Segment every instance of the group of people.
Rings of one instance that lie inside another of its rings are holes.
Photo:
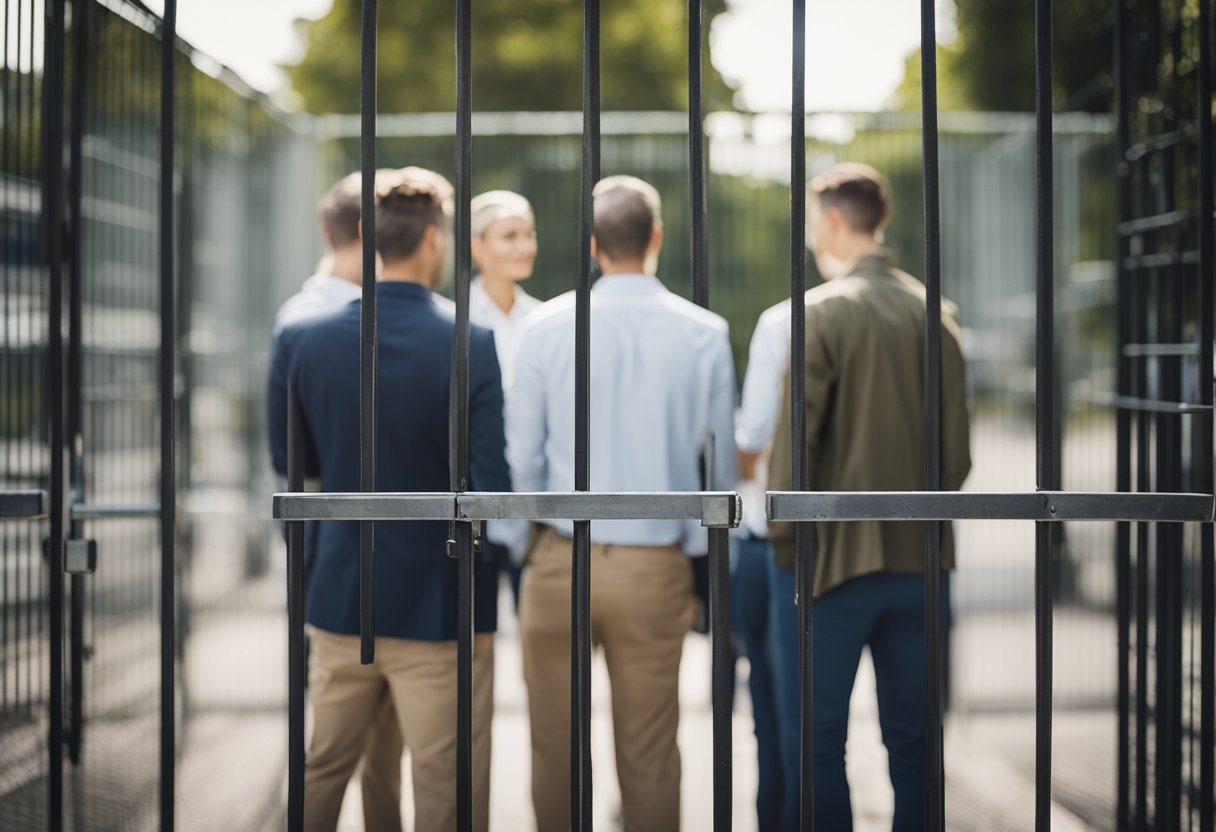
[[[732,620],[748,665],[760,770],[756,806],[760,830],[797,830],[800,800],[798,642],[791,528],[765,521],[763,490],[790,490],[789,300],[762,314],[752,339],[740,406],[727,321],[671,292],[657,277],[663,234],[660,194],[640,178],[613,175],[594,188],[592,252],[600,273],[591,291],[591,489],[598,491],[697,491],[711,469],[718,489],[739,486],[746,512],[732,551]],[[400,764],[409,751],[417,830],[455,829],[457,565],[446,554],[446,522],[376,524],[376,663],[359,663],[359,523],[320,522],[306,533],[309,696],[314,720],[306,762],[305,827],[333,831],[349,780],[361,763],[364,819],[370,832],[401,830]],[[921,344],[925,325],[925,287],[893,266],[880,245],[891,202],[887,181],[871,167],[845,163],[814,177],[808,185],[808,239],[825,282],[805,294],[807,451],[816,490],[917,490],[922,480]],[[471,201],[472,257],[479,273],[470,290],[469,388],[470,491],[573,491],[575,480],[575,306],[572,292],[542,304],[521,289],[538,255],[535,217],[526,197],[493,190]],[[924,737],[923,535],[914,523],[821,524],[815,574],[814,678],[816,823],[821,830],[852,829],[844,750],[849,698],[862,649],[870,647],[876,671],[882,728],[896,794],[895,830],[921,827]],[[591,524],[591,631],[607,663],[623,828],[667,832],[680,827],[679,668],[684,641],[704,609],[695,574],[707,550],[707,533],[695,521],[619,520]],[[438,293],[450,240],[454,191],[442,176],[420,168],[378,171],[374,185],[377,325],[376,486],[381,491],[448,491],[449,425],[455,307]],[[490,522],[476,562],[473,691],[473,818],[475,829],[488,829],[494,643],[500,575],[510,574],[516,600],[531,731],[531,795],[539,832],[568,829],[570,817],[570,618],[572,523]],[[311,470],[323,491],[358,491],[361,254],[360,177],[355,173],[338,182],[319,204],[319,222],[330,253],[276,319],[268,393],[270,442],[275,469],[285,472],[288,393],[302,410]],[[958,488],[971,467],[957,310],[943,305],[943,485]],[[943,538],[942,567],[953,567],[949,534]]]

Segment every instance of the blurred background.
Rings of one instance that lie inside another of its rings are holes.
[[[313,210],[320,193],[359,163],[359,3],[355,0],[215,0],[182,4],[179,23],[178,218],[180,672],[178,818],[183,829],[280,829],[286,754],[286,625],[283,545],[271,515],[263,394],[274,311],[311,272],[322,251]],[[971,490],[1034,489],[1034,56],[1032,14],[1017,0],[944,0],[938,4],[943,291],[962,309],[973,425]],[[77,0],[70,4],[69,63],[84,54],[94,71],[67,75],[82,97],[68,109],[81,130],[82,374],[83,496],[95,503],[155,503],[157,496],[159,2]],[[1059,469],[1067,490],[1115,490],[1115,467],[1115,180],[1111,8],[1104,0],[1055,0],[1055,238]],[[705,0],[711,306],[729,320],[740,380],[757,315],[789,293],[789,4],[774,0]],[[541,250],[528,292],[546,299],[574,287],[578,267],[582,6],[565,0],[473,4],[473,192],[509,187],[534,203]],[[1029,829],[1033,811],[1033,528],[1027,523],[961,523],[950,690],[948,799],[955,829]],[[68,767],[69,816],[78,830],[155,828],[159,545],[154,521],[132,519],[93,524],[100,566],[80,587],[85,728],[77,765]],[[893,0],[808,2],[808,170],[850,159],[874,164],[892,180],[896,211],[886,239],[900,266],[919,276],[923,264],[919,9]],[[40,244],[43,0],[5,0],[0,151],[0,271],[4,289],[0,365],[0,438],[4,487],[41,487],[47,476],[45,252]],[[1054,789],[1061,828],[1114,828],[1117,670],[1113,524],[1065,524],[1057,529]],[[662,191],[667,239],[659,274],[671,289],[689,295],[686,9],[681,0],[614,0],[603,7],[603,171],[647,178]],[[45,521],[0,524],[0,829],[44,829],[47,701]],[[378,164],[426,166],[453,176],[454,20],[448,1],[380,4]],[[709,747],[708,645],[694,637],[686,663],[685,794],[692,829],[711,774],[690,751]],[[889,799],[873,707],[862,700],[850,758],[860,829],[889,825]],[[497,760],[517,759],[527,747],[521,683],[508,659],[500,665]],[[1196,4],[1181,0],[1165,12],[1157,72],[1184,79],[1194,74],[1193,43],[1182,37]],[[737,829],[755,827],[746,785],[756,777],[744,685],[736,712]],[[526,780],[495,791],[507,828],[527,828]]]

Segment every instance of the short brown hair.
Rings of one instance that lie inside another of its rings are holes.
[[[385,263],[399,262],[412,256],[421,244],[428,225],[445,229],[452,212],[453,188],[445,178],[435,172],[416,167],[409,167],[398,170],[378,173],[376,184],[376,205],[375,238],[376,249]]]
[[[613,176],[601,180],[593,189],[593,230],[598,250],[615,260],[643,257],[649,246],[654,226],[661,223],[661,202],[657,189],[645,182],[633,176]]]
[[[890,219],[891,211],[891,192],[888,180],[873,167],[859,163],[842,163],[834,166],[812,178],[808,186],[808,196],[816,196],[822,209],[837,208],[852,230],[873,234],[883,228]]]
[[[344,248],[359,240],[359,225],[361,213],[361,175],[356,171],[344,177],[331,187],[317,204],[318,221],[326,231],[331,249]]]

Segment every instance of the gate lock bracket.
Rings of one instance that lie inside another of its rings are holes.
[[[95,573],[97,557],[97,545],[94,539],[70,539],[65,542],[64,565],[64,571],[69,574],[80,575]]]

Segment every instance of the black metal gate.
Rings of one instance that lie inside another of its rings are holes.
[[[1157,812],[1151,829],[1182,828],[1181,556],[1185,522],[1195,523],[1208,547],[1200,552],[1202,637],[1187,641],[1204,682],[1191,724],[1202,736],[1190,745],[1199,787],[1184,797],[1206,830],[1212,824],[1211,455],[1212,339],[1210,30],[1207,1],[1199,1],[1198,76],[1200,177],[1198,253],[1168,249],[1120,261],[1120,388],[1112,402],[1120,410],[1120,492],[1114,493],[1063,492],[1058,481],[1054,328],[1051,3],[1035,3],[1037,140],[1036,347],[1037,491],[1022,493],[941,493],[941,287],[934,2],[923,0],[922,12],[925,277],[930,299],[925,344],[925,491],[912,493],[810,493],[802,402],[804,321],[793,315],[791,365],[793,383],[794,469],[801,490],[768,494],[769,519],[796,523],[802,684],[802,826],[812,828],[811,583],[816,521],[925,520],[927,700],[943,702],[943,664],[939,638],[941,593],[938,557],[942,521],[968,518],[1035,521],[1036,829],[1051,828],[1053,524],[1078,520],[1119,522],[1121,645],[1128,646],[1130,522],[1137,521],[1142,596],[1147,593],[1148,524],[1157,529],[1157,675],[1155,703]],[[301,495],[303,443],[293,410],[292,494],[276,496],[276,518],[363,520],[362,598],[371,599],[372,563],[370,520],[445,519],[453,524],[453,548],[462,561],[458,704],[458,806],[461,829],[470,826],[471,558],[474,523],[493,518],[575,520],[572,627],[572,829],[590,828],[588,560],[589,522],[610,517],[658,516],[690,499],[701,501],[700,520],[711,527],[711,572],[716,580],[711,610],[716,658],[728,631],[722,527],[734,520],[735,497],[723,494],[637,496],[616,494],[481,495],[461,492],[467,471],[467,352],[470,137],[469,0],[457,3],[457,335],[454,347],[456,399],[451,494],[373,494],[375,317],[363,315],[363,494]],[[804,100],[805,2],[794,0],[792,21],[793,51],[791,238],[791,298],[800,298],[805,288],[805,121]],[[302,824],[303,765],[302,526],[294,521],[289,541],[292,657],[289,828]],[[690,164],[694,297],[706,305],[704,245],[705,211],[700,100],[700,4],[689,2]],[[590,229],[590,191],[599,174],[599,8],[597,0],[584,2],[584,124],[582,243],[586,252]],[[1190,311],[1196,403],[1183,405],[1180,369],[1148,395],[1133,396],[1128,363],[1140,350],[1166,357],[1182,351],[1184,307]],[[576,489],[587,491],[590,260],[584,255],[577,290]],[[374,211],[370,190],[375,161],[376,0],[363,0],[363,130],[364,216]],[[714,662],[714,827],[730,827],[730,744],[725,711],[726,668]],[[926,829],[944,827],[942,709],[930,707],[925,771]],[[1129,174],[1121,164],[1121,220],[1125,237],[1175,225],[1173,196],[1146,219],[1127,198]],[[1160,269],[1195,263],[1197,303],[1161,279],[1132,290],[1127,275],[1137,265]],[[1147,420],[1141,417],[1138,489],[1131,490],[1129,412],[1166,413],[1156,418],[1157,474],[1150,489]],[[1134,653],[1138,672],[1137,784],[1147,783],[1144,722],[1148,706],[1144,681],[1150,647],[1140,635]],[[1121,791],[1127,794],[1127,667],[1121,681]],[[1120,108],[1127,114],[1125,8],[1119,0]],[[374,661],[369,603],[363,602],[363,660]],[[1130,337],[1135,317],[1172,322]],[[1181,417],[1195,415],[1191,444],[1182,444]],[[1144,598],[1136,607],[1140,634],[1148,630]],[[374,310],[374,292],[365,284],[364,310]],[[365,238],[365,264],[373,263],[372,240]],[[1149,145],[1171,147],[1180,139],[1157,138]],[[1121,120],[1121,147],[1127,148],[1127,117]],[[1157,304],[1136,304],[1145,291]],[[1120,823],[1128,823],[1127,805],[1120,805]],[[1151,828],[1142,813],[1137,828]]]

